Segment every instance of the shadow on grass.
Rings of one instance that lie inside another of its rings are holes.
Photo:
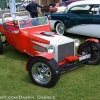
[[[26,71],[27,75],[24,76],[26,77],[23,77],[22,81],[24,81],[26,83],[33,85],[35,85],[30,78],[28,74],[28,71],[27,73]]]
[[[3,56],[5,56],[7,58],[19,60],[23,61],[24,60],[28,60],[31,56],[28,55],[24,53],[22,53],[15,49],[10,46],[3,46]]]

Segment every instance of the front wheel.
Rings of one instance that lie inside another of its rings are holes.
[[[37,85],[44,87],[51,87],[55,85],[59,79],[60,78],[60,74],[56,74],[56,72],[58,69],[59,68],[57,63],[54,59],[50,60],[48,60],[42,57],[36,57],[34,58],[29,62],[28,67],[28,72],[30,77],[34,84],[35,83]]]
[[[65,28],[63,24],[61,23],[57,23],[56,27],[56,31],[58,34],[62,34],[63,35],[65,31]]]
[[[91,54],[91,58],[88,59],[87,64],[94,65],[99,64],[100,62],[100,43],[90,42],[91,41],[87,41],[85,42],[79,46],[78,50],[78,54],[84,55],[85,54]]]

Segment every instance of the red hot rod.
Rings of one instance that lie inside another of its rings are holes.
[[[4,44],[8,44],[10,45],[19,51],[23,53],[25,53],[31,56],[26,65],[26,68],[29,74],[30,79],[32,80],[34,84],[44,87],[51,87],[55,85],[59,79],[60,78],[60,74],[69,70],[73,69],[77,67],[81,64],[99,64],[100,62],[100,42],[98,39],[90,38],[80,44],[77,50],[77,54],[75,54],[75,46],[78,42],[75,40],[71,38],[60,35],[53,32],[51,32],[49,21],[47,17],[46,16],[35,18],[29,18],[31,17],[25,18],[19,17],[13,20],[13,19],[5,17],[7,15],[12,13],[6,13],[8,14],[4,14],[0,24],[0,33],[1,31],[0,38],[0,54],[4,53],[3,52],[3,46]],[[1,37],[5,37],[5,41],[1,39],[3,38]]]

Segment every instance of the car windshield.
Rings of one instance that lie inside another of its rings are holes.
[[[68,10],[67,6],[64,12],[70,12],[78,10],[78,11],[81,10],[89,10],[90,8],[90,6],[88,5],[78,5],[73,7]]]
[[[65,14],[68,10],[68,7],[66,7],[66,10],[65,8],[64,12]]]
[[[19,20],[19,23],[18,21],[20,28],[25,28],[32,27],[39,26],[43,25],[48,24],[48,19],[45,15],[44,17],[40,17],[34,18],[23,19]]]
[[[74,11],[75,10],[89,10],[90,8],[90,6],[86,5],[77,5],[79,6],[75,6],[70,9],[70,10]]]

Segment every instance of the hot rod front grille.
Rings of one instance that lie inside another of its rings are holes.
[[[73,56],[74,54],[74,42],[69,42],[71,43],[61,44],[63,45],[58,45],[58,62],[59,62],[63,61],[66,56]]]

